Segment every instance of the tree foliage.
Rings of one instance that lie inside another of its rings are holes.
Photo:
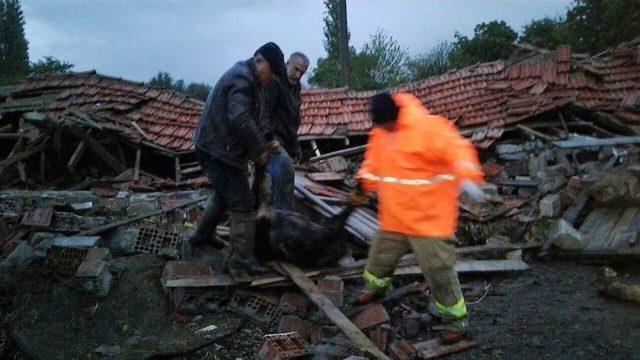
[[[0,84],[9,84],[16,83],[20,81],[29,74],[30,68],[28,52],[28,43],[25,37],[24,26],[25,22],[19,0],[0,0],[1,5],[0,10],[0,33],[2,34],[0,40],[0,47],[3,48],[0,59]]]
[[[548,49],[553,49],[563,44],[571,44],[571,36],[567,25],[563,17],[550,18],[549,16],[542,19],[532,21],[524,27],[522,35],[520,37],[519,41],[533,44]]]
[[[474,36],[469,38],[456,32],[454,36],[455,40],[452,51],[449,59],[454,66],[460,68],[483,62],[487,62],[509,57],[513,49],[513,43],[518,39],[518,34],[503,21],[493,21],[488,23],[482,23],[475,26],[474,31]]]
[[[409,58],[407,50],[401,46],[394,37],[379,28],[359,52],[349,45],[349,85],[351,89],[360,90],[380,89],[400,84],[408,79],[408,72],[407,63]],[[341,85],[339,51],[339,9],[337,0],[325,0],[324,29],[325,38],[323,42],[327,57],[318,59],[316,67],[311,70],[309,82],[312,86],[327,87],[337,87]]]
[[[573,7],[568,10],[565,21],[571,36],[571,45],[576,52],[596,53],[622,42],[631,40],[640,35],[640,1],[634,0],[575,0]]]
[[[408,63],[408,68],[411,80],[420,80],[432,76],[442,74],[450,70],[452,67],[451,61],[449,59],[452,48],[448,42],[442,42],[433,48],[427,53],[410,60]]]
[[[153,86],[171,90],[178,92],[202,101],[205,101],[211,89],[210,85],[203,83],[190,83],[188,86],[183,79],[175,80],[168,72],[160,71],[146,84],[149,86]]]
[[[46,56],[34,63],[31,63],[30,68],[30,73],[34,74],[53,73],[68,73],[75,66],[68,62],[60,60],[51,56]]]

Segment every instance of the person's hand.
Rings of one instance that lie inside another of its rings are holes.
[[[467,194],[468,198],[475,203],[480,203],[486,201],[488,197],[486,193],[475,183],[469,180],[463,180],[460,186],[462,191]]]
[[[271,140],[267,145],[267,152],[268,152],[272,154],[279,154],[280,152],[280,144],[278,140]]]
[[[263,166],[267,161],[270,154],[270,152],[268,151],[264,151],[262,154],[255,159],[253,161],[255,166]]]

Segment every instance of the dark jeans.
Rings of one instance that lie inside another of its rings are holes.
[[[273,208],[281,210],[293,211],[294,186],[295,174],[293,161],[282,146],[279,154],[275,154],[269,155],[265,168],[271,179],[271,197],[269,203]]]
[[[247,171],[228,164],[213,157],[207,153],[197,148],[195,154],[204,174],[210,179],[213,185],[214,193],[213,197],[215,202],[222,209],[230,213],[247,213],[255,211],[255,194],[250,190]]]

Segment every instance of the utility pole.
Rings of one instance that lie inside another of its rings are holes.
[[[346,0],[338,0],[339,6],[339,31],[340,29],[339,43],[340,47],[339,50],[341,69],[341,80],[342,86],[349,86],[349,60],[348,37],[347,14]]]

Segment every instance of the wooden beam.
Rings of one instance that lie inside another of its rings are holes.
[[[131,122],[132,127],[142,135],[145,140],[150,141],[150,139],[144,130],[134,121]]]
[[[11,155],[5,159],[0,162],[0,173],[8,166],[12,164],[26,159],[38,152],[46,148],[47,144],[46,140],[38,144],[24,150],[24,151]]]
[[[77,163],[84,152],[85,147],[84,142],[85,141],[80,141],[80,142],[74,151],[72,155],[67,164],[67,168],[72,169],[74,169]]]
[[[283,262],[278,262],[278,264],[293,281],[323,312],[335,325],[339,327],[352,342],[361,350],[367,354],[378,359],[390,359],[370,341],[354,323],[346,317],[325,295],[321,293],[312,281],[298,268],[291,264]]]
[[[315,153],[317,158],[318,157],[322,155],[323,154],[321,154],[316,141],[315,140],[311,140],[311,142],[310,142],[313,150]]]
[[[83,140],[86,146],[90,148],[97,155],[111,168],[117,173],[120,173],[126,170],[126,167],[117,159],[107,151],[105,147],[98,143],[94,138],[84,131],[78,128],[71,126],[64,128],[73,135]]]
[[[617,137],[610,138],[584,139],[579,139],[559,141],[553,141],[552,144],[558,147],[563,148],[577,148],[592,147],[609,146],[631,144],[636,144],[640,143],[640,136],[621,136]]]
[[[557,139],[554,138],[546,134],[545,134],[521,124],[517,124],[519,125],[516,125],[516,128],[528,134],[532,135],[548,142],[552,141]]]
[[[180,162],[179,157],[180,156],[176,156],[175,159],[175,180],[176,182],[180,182],[181,178]]]
[[[44,151],[40,152],[40,156],[39,173],[39,179],[44,182],[45,178],[46,160],[46,153],[47,152]]]
[[[330,158],[337,156],[346,156],[359,154],[364,152],[366,148],[366,145],[357,146],[350,148],[341,150],[310,158],[308,162],[312,163]]]
[[[137,147],[136,152],[135,164],[133,177],[133,181],[138,181],[139,179],[140,172],[141,152],[141,147]]]

